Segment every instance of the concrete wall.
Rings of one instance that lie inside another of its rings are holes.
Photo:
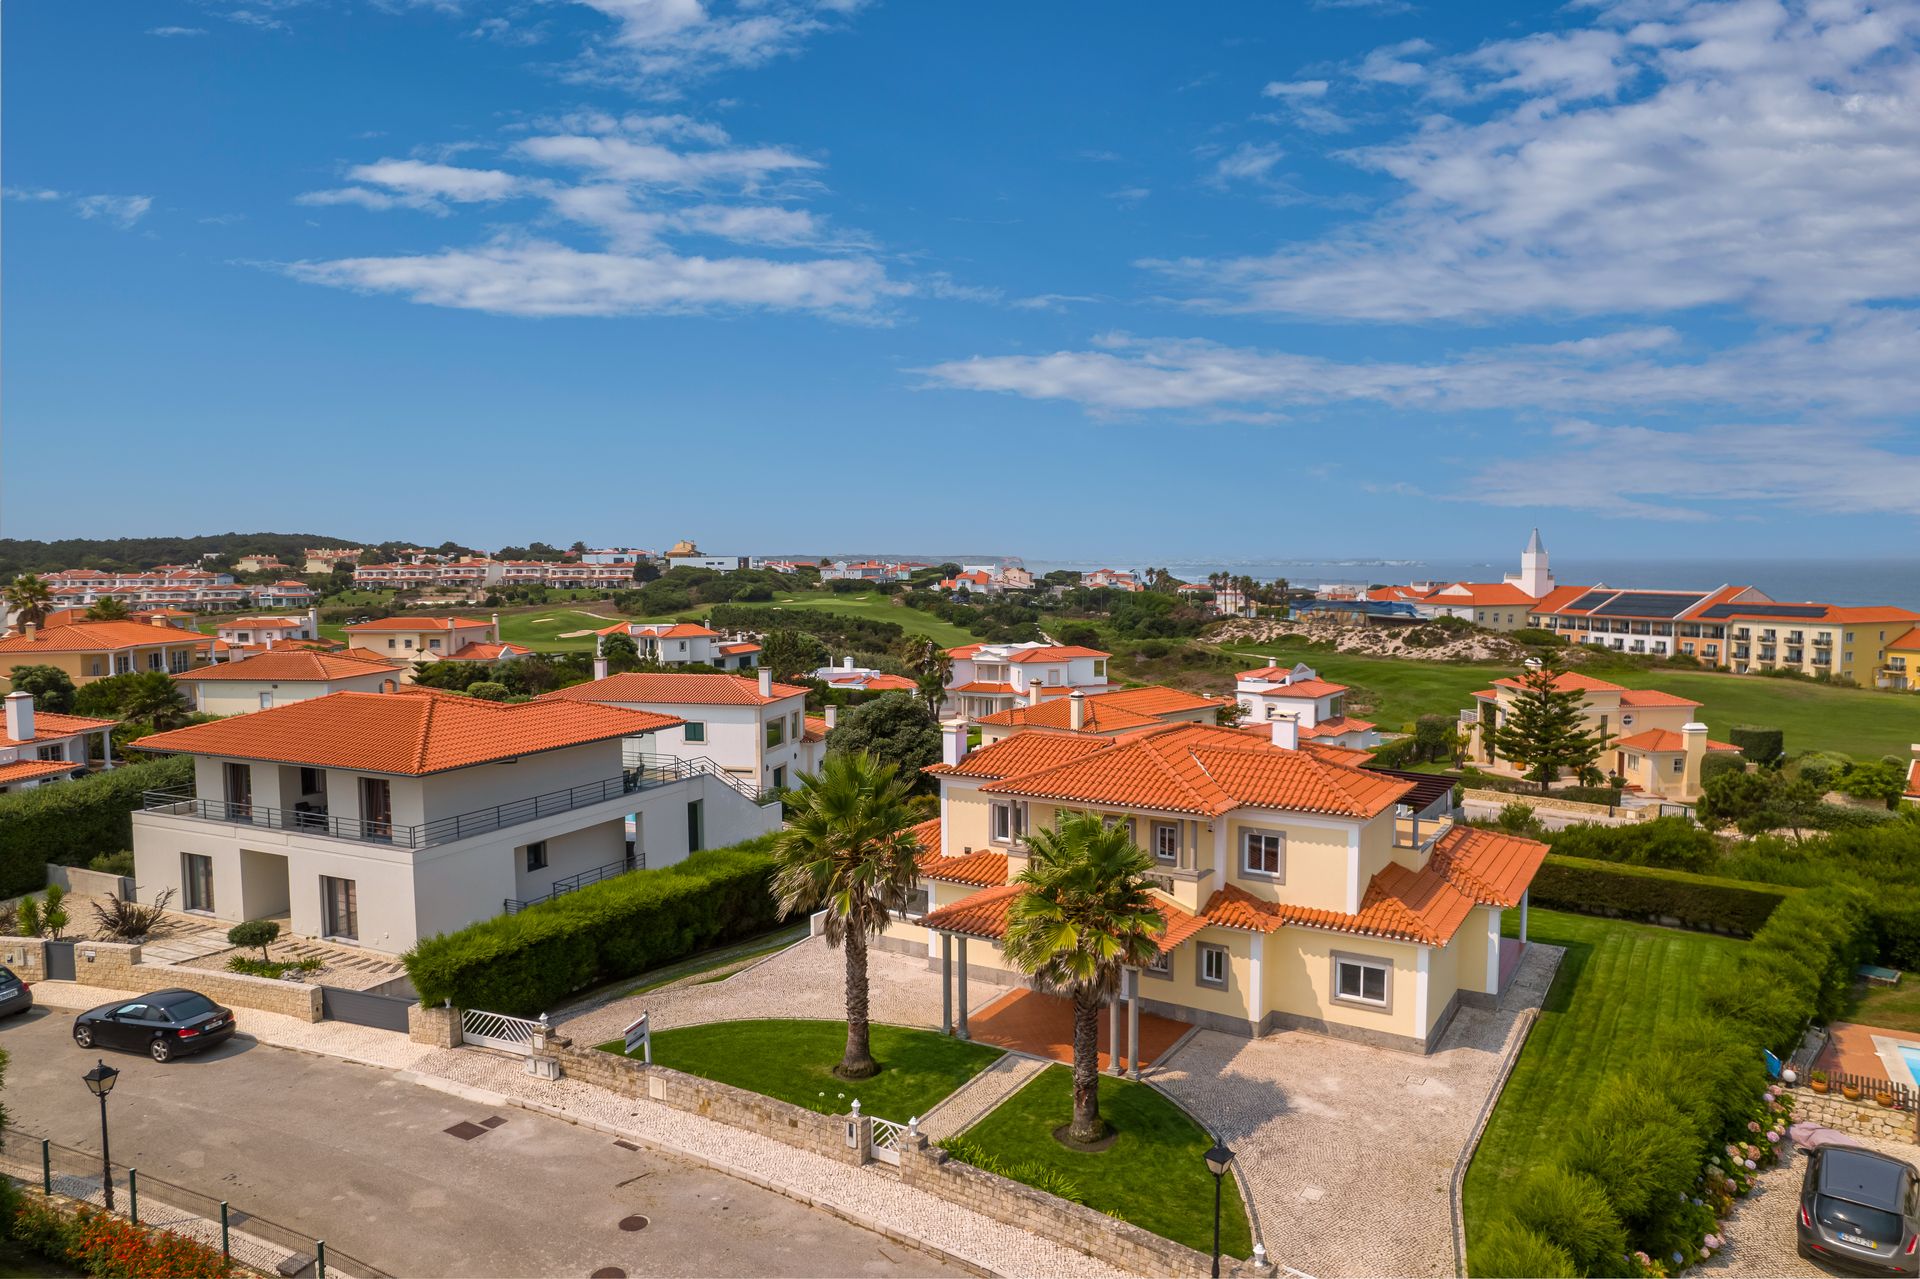
[[[260,680],[188,680],[186,686],[197,710],[222,716],[249,713],[272,706],[287,705],[341,691],[380,692],[387,681],[398,683],[403,675],[398,671],[377,671],[362,675],[345,676],[328,681],[309,680],[276,682]],[[268,694],[272,700],[263,706],[261,694]]]
[[[47,863],[46,868],[46,884],[59,886],[71,893],[95,896],[118,895],[124,898],[132,897],[135,892],[134,878],[90,870],[83,868]]]
[[[81,941],[75,943],[75,971],[78,984],[133,991],[146,991],[176,987],[197,991],[225,1006],[279,1013],[312,1023],[322,1020],[321,989],[316,985],[178,965],[142,963],[139,944]],[[0,959],[31,984],[47,980],[43,939],[12,938],[0,942]],[[240,1029],[245,1030],[244,1017],[237,1020]]]

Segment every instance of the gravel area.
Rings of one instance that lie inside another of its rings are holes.
[[[1460,1009],[1437,1051],[1429,1055],[1374,1048],[1304,1032],[1282,1032],[1257,1040],[1202,1030],[1164,1061],[1152,1080],[1233,1147],[1258,1220],[1258,1236],[1275,1262],[1315,1275],[1451,1276],[1455,1271],[1450,1190],[1452,1171],[1481,1114],[1524,1009],[1542,1003],[1561,954],[1558,947],[1530,945],[1498,1009]],[[1389,1190],[1390,1208],[1383,1212],[1382,1187]]]
[[[695,1158],[729,1173],[778,1188],[864,1224],[875,1225],[927,1243],[998,1274],[1066,1279],[1118,1276],[1128,1273],[1022,1230],[982,1217],[925,1191],[903,1186],[893,1172],[873,1165],[861,1169],[780,1144],[768,1138],[647,1101],[567,1079],[547,1083],[525,1075],[519,1062],[487,1051],[439,1050],[415,1067],[415,1073],[465,1087],[482,1089],[576,1121],[598,1125],[643,1144]]]
[[[727,1020],[783,1017],[844,1020],[844,956],[820,938],[810,938],[721,980],[670,986],[572,1013],[562,1012],[556,1020],[557,1028],[584,1046],[616,1038],[642,1011],[650,1012],[655,1030]],[[940,1007],[939,974],[926,968],[924,959],[878,950],[869,953],[870,1016],[874,1022],[937,1029]],[[969,982],[970,1009],[978,1009],[1004,993],[1006,988],[975,980]]]
[[[1032,1057],[1006,1053],[937,1105],[921,1119],[920,1128],[931,1140],[936,1142],[963,1131],[1011,1096],[1051,1063]]]
[[[1801,1181],[1805,1171],[1805,1164],[1797,1149],[1759,1176],[1750,1194],[1737,1201],[1722,1227],[1728,1246],[1693,1271],[1728,1276],[1823,1276],[1834,1274],[1797,1255],[1795,1223]],[[1881,1142],[1859,1137],[1862,1146],[1920,1167],[1920,1148],[1909,1142]]]

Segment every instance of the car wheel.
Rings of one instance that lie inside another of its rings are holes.
[[[92,1029],[89,1025],[76,1025],[73,1031],[73,1039],[80,1048],[87,1049],[92,1047],[94,1038]]]
[[[172,1054],[172,1044],[170,1040],[162,1038],[153,1040],[150,1044],[149,1051],[152,1058],[157,1062],[164,1063],[168,1061]]]

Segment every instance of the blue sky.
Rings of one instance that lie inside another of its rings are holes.
[[[1920,112],[1920,0],[1630,0],[1462,5],[1336,0],[1190,6],[694,0],[161,0],[25,1],[5,9],[4,534],[41,537],[269,528],[496,545],[533,539],[651,545],[687,535],[723,551],[965,548],[1046,559],[1507,553],[1537,523],[1558,551],[1584,555],[1896,553],[1911,548],[1920,504]]]

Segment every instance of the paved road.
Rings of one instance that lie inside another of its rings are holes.
[[[113,1156],[121,1162],[314,1236],[396,1276],[585,1276],[611,1266],[633,1275],[825,1276],[956,1275],[966,1272],[792,1200],[668,1156],[620,1148],[605,1134],[514,1108],[493,1109],[399,1080],[384,1070],[272,1047],[238,1036],[220,1049],[163,1066],[129,1052],[104,1054],[122,1072],[109,1102]],[[83,1052],[70,1041],[72,1015],[53,1008],[0,1022],[0,1047],[10,1054],[3,1100],[18,1130],[92,1152],[98,1150],[98,1108],[79,1077],[100,1054]],[[466,1142],[444,1130],[497,1117],[506,1121]],[[650,1219],[637,1233],[620,1230],[621,1219],[638,1214]]]

